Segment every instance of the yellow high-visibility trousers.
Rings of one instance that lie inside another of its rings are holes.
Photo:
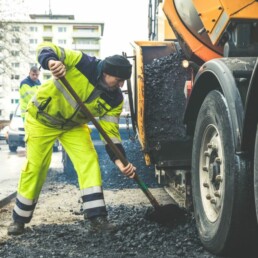
[[[106,210],[102,188],[102,182],[100,169],[98,160],[98,156],[91,139],[90,130],[87,125],[82,125],[68,130],[52,128],[44,125],[31,116],[30,114],[26,113],[25,126],[26,155],[26,160],[22,168],[19,182],[17,192],[16,204],[13,211],[13,219],[20,222],[27,223],[31,220],[34,209],[41,190],[46,178],[51,161],[52,151],[54,142],[58,138],[71,160],[78,175],[78,180],[86,212],[89,217],[97,216],[106,214]]]

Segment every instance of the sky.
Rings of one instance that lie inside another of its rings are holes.
[[[49,14],[49,5],[51,8],[52,14],[71,14],[75,15],[75,18],[81,21],[88,22],[101,22],[105,23],[104,28],[104,34],[102,40],[102,57],[104,57],[115,54],[122,54],[122,52],[126,52],[128,56],[132,54],[132,48],[131,44],[135,41],[148,40],[148,0],[73,0],[69,1],[59,0],[42,0],[38,1],[32,0],[24,0],[27,7],[27,12],[30,14]]]

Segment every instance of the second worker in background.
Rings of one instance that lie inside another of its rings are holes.
[[[23,80],[21,81],[19,90],[20,98],[19,103],[20,101],[21,116],[23,119],[24,121],[25,114],[27,107],[27,105],[38,89],[41,84],[41,83],[38,78],[39,78],[39,70],[36,66],[32,66],[30,69],[29,75]]]

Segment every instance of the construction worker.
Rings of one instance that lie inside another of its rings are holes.
[[[80,110],[80,108],[58,78],[65,77],[93,115],[99,118],[100,125],[124,155],[125,153],[119,133],[119,118],[123,104],[123,96],[120,88],[131,75],[131,64],[125,57],[118,55],[111,56],[101,60],[81,52],[62,48],[48,42],[44,42],[38,46],[38,61],[44,69],[49,69],[54,77],[43,83],[28,105],[25,122],[25,135],[27,146],[27,154],[26,161],[22,169],[17,192],[16,203],[13,210],[13,221],[8,229],[8,234],[20,234],[24,232],[24,224],[30,222],[34,210],[50,164],[53,143],[58,138],[72,161],[78,176],[79,185],[83,203],[84,216],[87,222],[85,225],[91,232],[100,230],[110,232],[115,228],[109,223],[103,194],[100,167],[98,161],[98,157],[90,136],[90,130],[86,123],[90,121]],[[123,174],[129,177],[134,177],[136,168],[130,163],[125,167],[121,161],[117,159],[110,147],[106,144],[106,150],[110,158],[117,166]]]
[[[21,81],[19,90],[20,96],[20,101],[21,117],[24,119],[27,106],[28,103],[33,96],[36,92],[41,83],[38,78],[39,76],[39,70],[36,66],[32,66],[30,69],[29,76],[28,76],[23,80]]]

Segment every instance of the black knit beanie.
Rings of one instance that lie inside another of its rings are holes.
[[[109,57],[108,57],[103,60],[103,72],[104,72],[112,76],[113,76],[124,79],[129,79],[131,76],[132,69],[132,65],[130,63],[124,56],[118,55],[114,55]]]

